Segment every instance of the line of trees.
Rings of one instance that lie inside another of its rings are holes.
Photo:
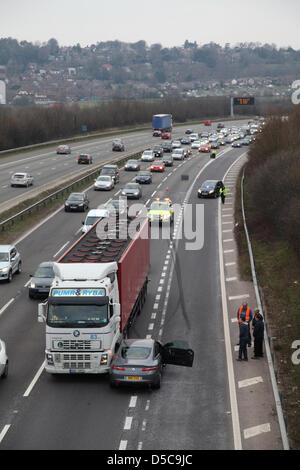
[[[300,107],[299,105],[289,114],[287,119],[280,116],[272,117],[268,122],[263,132],[249,151],[249,161],[246,167],[247,186],[251,197],[251,203],[255,209],[255,216],[252,220],[252,224],[264,228],[266,237],[273,236],[289,242],[300,258],[300,132]]]
[[[175,123],[182,123],[192,120],[200,120],[215,117],[228,117],[230,113],[230,97],[207,97],[205,98],[177,99],[157,101],[125,101],[117,98],[111,102],[95,106],[89,106],[81,107],[77,104],[71,105],[58,105],[51,107],[29,106],[0,106],[0,150],[4,150],[77,136],[82,133],[82,126],[87,126],[88,132],[99,131],[115,128],[147,124],[151,127],[152,114],[171,113]],[[262,115],[273,114],[276,110],[286,111],[290,106],[289,102],[281,102],[279,109],[278,103],[258,100],[256,106],[240,106],[236,111],[240,114],[257,114]]]

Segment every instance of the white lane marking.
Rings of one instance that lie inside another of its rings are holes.
[[[231,239],[226,239],[222,241],[225,243],[232,242],[233,241],[232,237]]]
[[[156,303],[153,305],[153,309],[158,309],[158,303]]]
[[[57,251],[58,252],[54,254],[53,257],[54,259],[69,243],[69,241],[68,241]]]
[[[34,378],[25,392],[23,396],[24,397],[28,397],[36,383],[37,382],[45,367],[45,361],[44,361],[36,374]]]
[[[247,439],[254,437],[263,433],[270,432],[271,428],[269,423],[266,423],[264,424],[248,428],[244,430],[244,438]]]
[[[31,281],[31,279],[29,279],[24,286],[25,287],[27,287]]]
[[[1,443],[9,429],[11,425],[9,424],[4,426],[2,431],[0,435],[0,443]]]
[[[152,198],[156,193],[156,191],[154,191],[151,196]]]
[[[234,252],[234,249],[230,249],[228,250],[224,250],[224,253],[230,253]]]
[[[141,441],[139,442],[138,443],[138,449],[136,450],[142,450],[143,442]]]
[[[126,418],[124,426],[124,430],[130,430],[131,428],[133,418],[131,417],[126,417]]]
[[[238,387],[241,388],[247,387],[253,385],[263,382],[263,378],[260,376],[256,377],[254,377],[252,378],[239,381],[238,382]]]
[[[222,223],[221,204],[219,201],[218,212],[218,230],[219,264],[220,277],[221,295],[222,302],[223,322],[227,368],[229,389],[230,404],[232,421],[234,446],[234,450],[241,450],[242,448],[241,431],[240,426],[236,392],[235,378],[233,364],[232,350],[228,318],[227,297],[225,279],[224,256],[223,252],[222,235]],[[224,180],[227,175],[236,162],[236,160],[229,168],[224,176]],[[245,154],[243,154],[237,159],[239,159]]]
[[[0,317],[3,313],[14,300],[14,298],[12,298],[1,308],[0,313]]]
[[[122,440],[120,441],[119,450],[126,450],[127,446],[127,442],[129,441],[126,440]]]
[[[229,262],[224,264],[226,265],[224,266],[232,266],[236,264],[236,262]]]
[[[155,319],[156,317],[156,312],[152,312],[151,317],[151,319]]]
[[[149,331],[153,330],[154,326],[154,323],[150,323],[148,327],[148,330],[151,330]]]
[[[137,398],[139,397],[135,396],[132,396],[130,401],[129,406],[130,408],[134,408],[136,406]]]
[[[249,294],[241,294],[243,295],[231,296],[227,297],[230,299],[228,300],[236,300],[245,298],[249,298]]]
[[[230,282],[238,280],[237,279],[237,277],[229,277],[231,278],[226,278],[226,282]]]

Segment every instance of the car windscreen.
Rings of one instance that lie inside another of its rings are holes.
[[[140,171],[137,176],[148,176],[151,174],[147,171]]]
[[[108,323],[108,308],[107,304],[102,305],[92,304],[82,304],[78,303],[74,304],[53,304],[49,303],[47,319],[47,323],[49,326],[70,328],[89,327],[105,327]]]
[[[138,163],[136,160],[128,160],[128,162],[126,163],[130,164],[134,164],[134,165]]]
[[[150,356],[152,349],[148,347],[141,347],[127,346],[123,346],[121,352],[121,354],[122,358],[127,359],[137,359],[141,360],[146,359]]]
[[[14,173],[13,178],[20,178],[18,179],[26,178],[26,175],[24,174],[15,174]]]
[[[53,267],[49,266],[41,266],[39,267],[38,267],[33,277],[42,278],[53,278],[54,276],[54,272]]]
[[[86,218],[85,225],[90,225],[90,226],[94,224],[98,219],[99,221],[99,217],[98,216],[96,217],[90,216]]]
[[[69,200],[75,201],[79,201],[84,199],[84,196],[80,194],[71,194],[68,199]]]
[[[4,262],[9,261],[9,256],[7,252],[1,252],[0,255],[0,262]]]
[[[136,189],[136,191],[139,187],[138,185],[131,183],[133,184],[129,183],[127,185],[126,183],[125,189]]]
[[[207,181],[203,183],[201,187],[202,188],[214,188],[216,183],[215,181]]]
[[[114,175],[116,172],[116,170],[112,168],[103,168],[101,171],[101,175]]]

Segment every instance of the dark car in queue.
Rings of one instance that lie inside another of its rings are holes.
[[[148,184],[152,183],[152,176],[150,171],[146,170],[142,170],[140,171],[139,171],[135,179],[136,184],[137,183],[144,184]]]
[[[124,196],[128,198],[139,199],[142,197],[142,191],[139,183],[135,183],[129,182],[124,187],[121,192],[121,194],[124,198]]]
[[[232,143],[232,147],[236,148],[240,148],[242,145],[240,141],[237,140]]]
[[[182,145],[190,145],[191,143],[191,141],[189,137],[182,137],[180,141]]]
[[[77,160],[78,164],[92,164],[93,160],[91,155],[87,154],[81,154],[79,155]]]
[[[111,362],[109,373],[110,386],[115,387],[122,384],[125,385],[144,385],[156,389],[160,389],[163,369],[166,364],[170,364],[189,367],[193,366],[194,353],[184,341],[175,341],[163,345],[159,342],[153,339],[123,339],[118,349]]]
[[[201,198],[207,198],[211,197],[216,199],[219,195],[220,188],[224,186],[222,181],[218,180],[206,180],[201,186],[198,190],[198,197]]]
[[[136,171],[140,170],[140,164],[137,160],[131,159],[129,160],[128,160],[124,167],[125,171]]]
[[[83,212],[89,208],[89,201],[87,195],[84,193],[71,193],[65,203],[65,212],[74,211],[79,211]]]
[[[172,151],[172,143],[168,142],[166,142],[162,144],[163,152],[166,153],[171,153]]]
[[[38,267],[35,272],[31,277],[30,282],[28,286],[28,292],[29,298],[43,297],[47,297],[49,295],[50,287],[52,283],[55,276],[53,266],[53,262],[47,261],[49,262],[42,262]]]
[[[164,166],[169,167],[173,166],[173,159],[172,155],[164,155],[162,159],[162,162],[166,165]]]
[[[162,146],[159,146],[157,145],[153,147],[152,150],[154,154],[154,157],[157,157],[162,158],[164,151]]]

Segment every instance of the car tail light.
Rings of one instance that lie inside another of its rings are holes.
[[[124,367],[112,366],[112,369],[117,370],[125,370],[125,368]]]
[[[142,371],[148,371],[157,370],[158,368],[158,366],[155,366],[151,367],[146,367],[142,368]]]

